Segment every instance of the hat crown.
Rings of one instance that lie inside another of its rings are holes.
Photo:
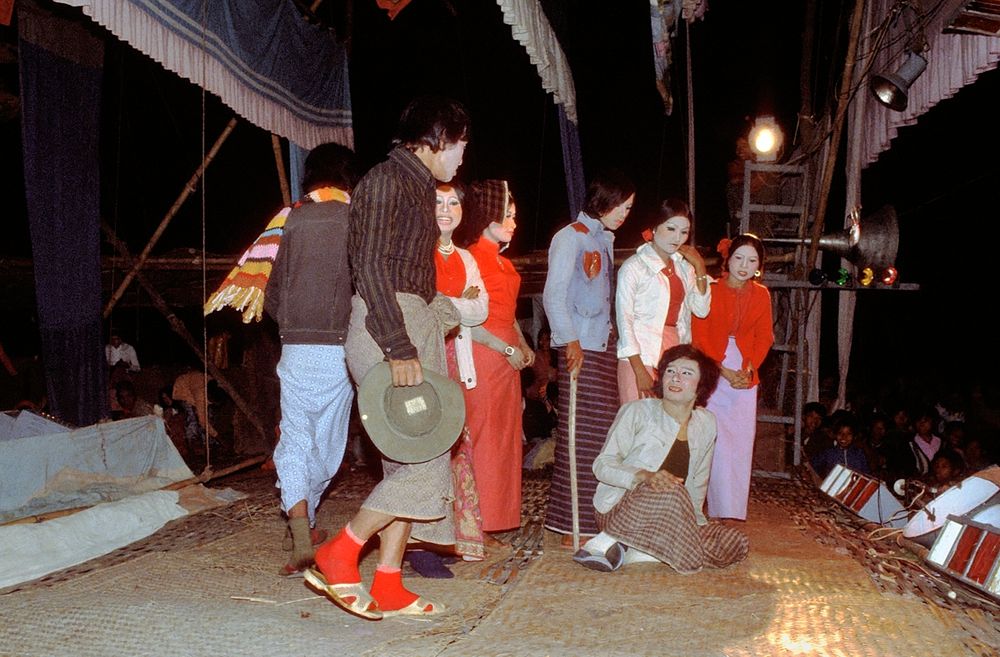
[[[419,439],[437,429],[441,422],[442,408],[441,400],[432,386],[426,381],[417,386],[398,387],[390,386],[385,391],[384,405],[387,421],[403,438]]]

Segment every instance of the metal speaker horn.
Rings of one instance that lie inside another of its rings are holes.
[[[894,73],[886,73],[879,75],[873,75],[871,79],[871,89],[877,100],[887,107],[895,111],[902,111],[906,109],[908,102],[907,92],[915,80],[924,72],[928,64],[927,59],[917,52],[909,51],[906,59],[899,69]]]
[[[897,216],[893,206],[885,205],[879,211],[860,222],[860,235],[852,253],[844,257],[860,267],[868,266],[874,269],[884,268],[894,266],[898,250],[899,232]]]
[[[894,265],[898,249],[898,223],[896,213],[891,206],[886,205],[874,214],[858,222],[856,212],[852,214],[851,226],[840,232],[827,234],[820,237],[818,242],[819,248],[837,255],[860,267],[870,267],[874,269],[881,269]]]
[[[858,221],[857,209],[851,212],[851,226],[841,231],[821,236],[818,241],[819,248],[837,255],[860,267],[870,266],[874,269],[886,268],[894,265],[898,249],[898,223],[895,210],[887,204],[877,212],[864,220]],[[808,244],[810,239],[788,238],[765,238],[765,243]]]

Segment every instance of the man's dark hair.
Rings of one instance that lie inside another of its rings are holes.
[[[415,149],[423,145],[428,146],[433,153],[442,150],[445,145],[456,143],[463,140],[468,141],[471,121],[465,108],[459,101],[439,96],[425,95],[413,99],[402,112],[392,145],[401,145]]]
[[[636,192],[635,185],[623,172],[616,170],[606,170],[595,175],[591,180],[587,188],[583,210],[588,216],[597,219],[605,215],[623,203]]]
[[[331,186],[347,191],[351,191],[359,179],[358,165],[355,154],[352,150],[342,145],[334,143],[324,143],[312,149],[305,160],[302,187],[306,193],[322,187]]]

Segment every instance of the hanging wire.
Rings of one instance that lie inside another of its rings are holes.
[[[688,202],[691,216],[697,217],[695,202],[696,194],[695,142],[695,135],[693,97],[693,81],[692,60],[690,38],[690,21],[684,20],[686,55],[687,109],[689,120],[687,165],[689,170],[688,183]],[[692,221],[690,232],[690,243],[694,245],[696,241],[695,230],[695,225]]]
[[[207,154],[206,143],[206,135],[207,93],[205,88],[207,81],[207,0],[203,0],[202,7],[202,45],[201,123],[200,127],[201,153],[201,161],[204,162]],[[211,454],[209,428],[211,424],[209,416],[208,377],[208,348],[207,323],[202,317],[203,389],[203,406],[205,422],[204,433],[206,462],[205,467],[205,473],[211,472]],[[206,170],[201,177],[201,255],[202,299],[207,298],[206,239],[206,213],[207,179]]]
[[[547,127],[548,109],[548,95],[543,93],[542,96],[542,113],[541,132],[539,140],[539,152],[538,171],[536,189],[536,196],[532,244],[531,245],[532,249],[536,248],[538,243],[538,234],[540,223],[542,184],[544,160]]]
[[[121,155],[124,87],[124,52],[120,48],[118,52],[119,67],[119,79],[117,105],[118,109],[115,142],[115,154],[114,158],[115,166],[114,186],[112,194],[113,203],[112,210],[112,223],[114,234],[118,235],[120,204],[119,205],[121,169]],[[117,278],[118,274],[117,255],[112,255],[111,266],[110,290],[116,290],[118,285]],[[114,313],[108,317],[108,337],[115,332]]]

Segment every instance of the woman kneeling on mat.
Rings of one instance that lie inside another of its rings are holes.
[[[664,562],[683,574],[698,572],[705,566],[722,568],[745,558],[750,547],[745,533],[717,522],[709,524],[703,510],[716,437],[716,417],[703,407],[719,382],[719,365],[692,345],[682,344],[666,350],[657,366],[663,399],[642,399],[625,404],[620,409],[599,456],[592,466],[599,483],[593,500],[600,531],[574,555],[574,560],[588,568],[607,572],[635,562]]]

